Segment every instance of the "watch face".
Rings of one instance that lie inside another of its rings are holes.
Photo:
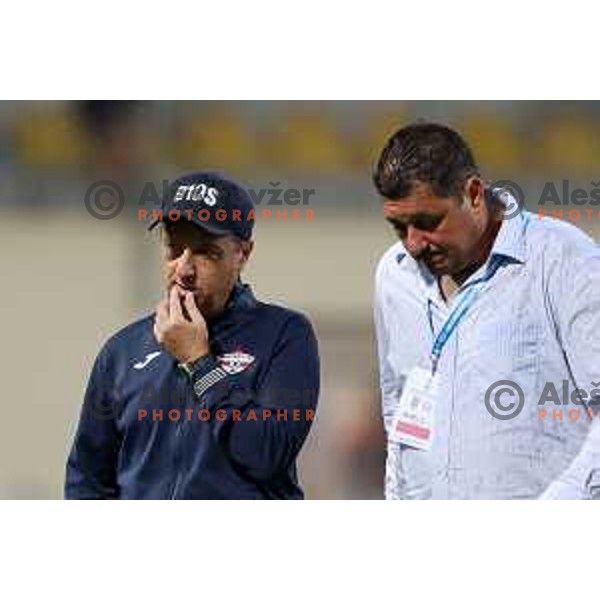
[[[207,359],[208,355],[199,358],[193,361],[185,363],[179,363],[178,367],[184,372],[191,378],[192,378],[195,371],[201,366],[203,362]]]
[[[189,364],[187,363],[179,363],[178,367],[187,375],[192,378],[193,371]]]

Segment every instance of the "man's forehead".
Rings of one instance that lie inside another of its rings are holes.
[[[438,215],[445,214],[451,207],[452,199],[438,198],[430,196],[426,197],[411,196],[398,200],[386,200],[383,205],[385,218],[394,219],[409,218],[419,214],[428,215]]]
[[[194,224],[187,222],[174,222],[168,221],[163,224],[163,229],[166,236],[170,241],[181,241],[192,242],[196,244],[203,243],[213,243],[218,244],[229,236],[217,236]]]
[[[438,196],[434,191],[431,184],[416,179],[413,183],[408,194],[400,198],[388,199],[384,200],[384,210],[400,215],[410,216],[417,213],[432,214],[438,214],[446,212],[451,206],[453,199]]]

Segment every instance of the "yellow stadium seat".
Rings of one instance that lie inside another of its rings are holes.
[[[285,120],[272,135],[268,147],[268,158],[270,163],[290,171],[326,173],[337,172],[349,167],[347,148],[344,142],[331,119],[312,111],[300,110],[288,114]]]
[[[245,121],[238,116],[226,110],[218,109],[194,117],[182,119],[181,126],[173,141],[173,152],[176,163],[185,168],[194,168],[201,166],[212,168],[239,170],[256,165],[257,146],[256,137],[249,129]]]
[[[457,129],[470,146],[480,167],[484,170],[509,177],[519,165],[522,156],[521,149],[521,141],[515,129],[514,121],[508,117],[491,113],[473,113],[468,115],[457,125]]]
[[[36,113],[28,113],[21,116],[15,124],[14,134],[17,160],[26,166],[72,167],[80,164],[84,161],[86,145],[85,137],[79,127],[76,119],[70,111],[61,109]]]
[[[582,116],[564,116],[544,122],[544,126],[537,145],[539,161],[548,169],[563,172],[566,176],[571,173],[581,171],[590,172],[598,170],[598,161],[600,157],[599,127]]]

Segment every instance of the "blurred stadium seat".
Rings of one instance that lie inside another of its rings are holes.
[[[480,165],[486,170],[500,174],[507,178],[518,168],[521,160],[522,143],[515,129],[515,124],[513,119],[506,115],[497,115],[493,113],[488,112],[484,113],[469,113],[460,121],[457,127],[469,142]]]
[[[593,120],[579,116],[550,116],[541,129],[537,147],[537,163],[552,171],[559,170],[564,172],[566,177],[569,173],[591,172],[598,171],[600,155],[600,132],[597,120]]]
[[[333,174],[341,172],[350,165],[347,147],[340,133],[336,128],[335,123],[324,114],[308,111],[301,108],[291,110],[279,125],[276,130],[271,132],[268,141],[268,157],[270,163],[287,169],[291,172],[302,173]]]
[[[205,168],[216,168],[224,170],[242,171],[248,169],[261,160],[256,138],[247,121],[237,114],[226,109],[212,109],[205,112],[199,112],[190,117],[186,116],[178,119],[176,130],[171,139],[173,160],[184,169]]]
[[[14,144],[17,162],[23,165],[36,168],[70,168],[79,166],[83,162],[87,149],[86,140],[76,115],[65,106],[61,104],[40,105],[37,110],[20,113],[14,125]]]

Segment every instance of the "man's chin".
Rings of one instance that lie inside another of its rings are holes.
[[[450,270],[451,270],[446,256],[440,256],[429,259],[423,261],[423,263],[429,271],[433,274],[437,276],[445,275],[449,274]]]

